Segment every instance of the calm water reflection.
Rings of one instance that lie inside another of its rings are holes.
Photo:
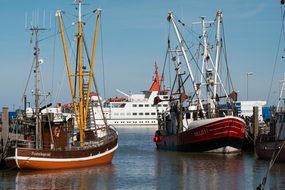
[[[26,189],[76,189],[81,190],[93,188],[94,189],[115,189],[115,185],[108,180],[114,178],[114,174],[116,173],[115,169],[112,165],[107,167],[103,166],[103,167],[90,168],[69,170],[61,171],[62,170],[54,171],[24,171],[18,172],[15,178],[15,189],[19,190]]]
[[[165,190],[170,189],[255,189],[262,179],[266,171],[267,162],[256,159],[252,153],[245,153],[234,155],[183,153],[160,151],[156,151],[154,144],[152,142],[152,136],[155,130],[154,128],[147,128],[137,129],[123,128],[119,130],[119,148],[113,160],[113,164],[109,165],[83,169],[48,171],[2,171],[0,177],[0,189],[85,189],[98,189],[102,190],[107,189],[161,189]],[[285,189],[285,164],[276,164],[272,169],[265,189]]]

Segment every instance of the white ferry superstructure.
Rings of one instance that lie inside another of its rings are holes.
[[[131,126],[157,126],[158,122],[158,117],[157,113],[161,113],[167,109],[168,105],[167,101],[163,101],[169,99],[169,96],[167,94],[167,90],[160,90],[160,84],[161,80],[159,76],[158,71],[157,65],[155,65],[155,76],[152,84],[149,90],[145,91],[140,94],[134,94],[128,95],[120,91],[119,91],[127,97],[122,97],[110,98],[106,100],[102,100],[102,98],[97,96],[96,94],[92,94],[91,98],[93,105],[93,113],[95,117],[96,121],[96,125],[104,124],[102,113],[100,110],[103,109],[103,113],[106,119],[108,124],[116,127]],[[159,102],[156,106],[154,103],[156,97],[159,97]],[[102,105],[102,109],[100,106],[100,101]]]

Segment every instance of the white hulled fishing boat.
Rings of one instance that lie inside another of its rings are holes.
[[[71,73],[71,67],[68,58],[68,53],[66,48],[64,28],[62,18],[63,11],[57,11],[57,15],[59,22],[60,32],[62,39],[67,71],[68,71],[69,84],[72,100],[72,108],[74,112],[72,117],[67,117],[67,115],[62,113],[60,108],[53,109],[51,108],[41,109],[40,104],[42,95],[38,84],[40,80],[39,72],[40,62],[39,55],[40,51],[38,41],[38,34],[41,29],[35,26],[30,29],[35,39],[35,46],[34,50],[35,62],[35,88],[34,92],[35,102],[35,106],[30,115],[26,115],[20,120],[25,134],[24,140],[18,140],[11,142],[5,156],[6,165],[11,168],[43,170],[46,169],[60,169],[86,167],[111,163],[115,152],[118,146],[118,135],[116,130],[108,125],[105,119],[104,125],[94,126],[89,123],[95,123],[94,118],[90,117],[90,92],[93,87],[98,93],[93,70],[96,44],[96,40],[98,35],[99,22],[101,17],[101,10],[97,9],[93,12],[96,16],[96,25],[94,35],[92,54],[92,58],[88,60],[89,68],[84,68],[83,65],[84,56],[83,51],[84,39],[82,15],[82,0],[78,0],[76,4],[78,12],[78,18],[77,22],[78,26],[77,41],[77,51],[75,72]],[[78,82],[77,86],[74,81]]]

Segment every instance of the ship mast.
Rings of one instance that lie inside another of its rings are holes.
[[[39,101],[40,95],[39,84],[40,80],[39,67],[39,56],[38,39],[38,28],[34,28],[30,29],[35,33],[36,42],[35,43],[35,51],[34,53],[36,62],[35,67],[35,104],[36,122],[36,149],[41,148],[41,129],[39,113]]]
[[[92,54],[91,60],[89,62],[90,70],[88,71],[85,67],[83,61],[83,52],[84,38],[82,16],[82,0],[75,1],[78,5],[78,16],[77,48],[76,65],[77,69],[74,75],[72,75],[70,67],[66,45],[64,29],[63,28],[62,13],[59,9],[56,15],[57,15],[59,22],[60,29],[64,52],[65,61],[68,74],[70,91],[72,98],[72,102],[76,119],[77,125],[79,129],[80,135],[80,145],[83,146],[84,144],[84,130],[86,129],[88,117],[90,96],[92,79],[97,90],[95,80],[93,74],[95,55],[97,40],[99,24],[100,19],[101,15],[101,10],[97,10],[93,12],[98,12],[96,19],[96,24],[93,41]],[[75,85],[75,83],[73,87],[73,82],[72,77],[75,76],[78,80],[78,90]],[[78,92],[78,96],[76,99],[76,89]],[[88,52],[85,53],[88,54]]]
[[[210,21],[206,22],[204,16],[201,17],[202,32],[203,40],[203,48],[204,46],[203,53],[202,68],[201,83],[201,85],[204,79],[205,81],[205,90],[207,97],[205,97],[210,104],[211,106],[209,110],[207,110],[211,112],[217,105],[218,94],[217,91],[217,85],[220,85],[227,98],[228,94],[225,89],[220,77],[219,72],[220,67],[221,51],[222,45],[221,34],[222,12],[218,11],[216,15],[216,51],[215,62],[213,62],[210,52],[208,42],[208,33],[206,29],[206,23],[213,23],[213,21]],[[199,94],[200,99],[201,98],[201,94]]]
[[[206,77],[206,89],[207,100],[208,100],[210,96],[209,91],[208,83],[209,81],[207,79],[210,79],[208,75],[209,75],[209,72],[211,72],[209,64],[210,56],[208,49],[208,33],[206,29],[206,25],[205,18],[203,15],[201,18],[202,29],[203,43],[203,54],[202,67],[201,84],[203,83],[204,77]],[[200,97],[201,95],[201,90],[200,92]],[[204,76],[205,75],[207,76]]]
[[[206,18],[205,16],[201,16],[202,33],[203,43],[203,55],[202,66],[201,83],[201,85],[204,79],[205,81],[205,93],[206,97],[204,97],[207,101],[210,106],[208,107],[207,108],[208,117],[211,117],[212,110],[215,106],[212,104],[215,103],[215,99],[212,98],[216,95],[212,95],[213,92],[212,89],[213,84],[215,87],[215,84],[212,78],[213,72],[212,67],[214,67],[211,57],[209,49],[208,32],[206,28],[206,24],[211,23],[213,23],[213,21],[210,21],[206,22],[205,19]],[[215,75],[217,74],[216,70],[215,72],[214,71]]]
[[[40,101],[40,96],[42,96],[39,86],[40,80],[40,65],[42,62],[43,61],[39,58],[40,52],[39,46],[38,33],[41,31],[46,30],[45,28],[41,28],[35,25],[28,29],[32,32],[32,36],[34,36],[35,40],[34,52],[35,62],[35,71],[34,69],[35,77],[35,82],[33,95],[35,96],[35,106],[34,110],[36,122],[36,146],[37,149],[41,149],[42,147],[42,133],[40,115],[40,106],[39,99]]]
[[[215,67],[214,84],[215,84],[214,86],[214,90],[213,94],[214,96],[214,100],[216,99],[217,91],[218,74],[220,59],[221,46],[220,27],[222,17],[222,13],[223,12],[219,11],[217,13],[217,20],[216,24],[217,22],[216,37],[216,46],[217,44],[216,52]]]
[[[36,123],[36,149],[41,148],[41,139],[40,137],[41,133],[41,129],[39,111],[39,101],[40,95],[39,84],[40,80],[39,67],[39,56],[38,39],[38,35],[39,29],[36,27],[34,27],[30,29],[35,36],[35,41],[36,39],[34,50],[36,51],[34,52],[35,58],[35,93],[34,91],[35,99],[35,105]]]
[[[171,12],[168,13],[168,19],[169,23],[170,21],[174,29],[179,45],[180,48],[184,59],[186,63],[187,68],[189,72],[192,84],[194,88],[195,94],[198,100],[198,104],[202,112],[204,118],[205,114],[204,110],[203,105],[200,98],[199,99],[198,90],[197,83],[195,81],[194,76],[192,72],[188,58],[186,54],[186,49],[188,49],[184,47],[184,43],[185,43],[181,36],[177,26],[175,22],[173,17],[173,13]]]
[[[228,102],[228,94],[222,81],[219,73],[221,61],[221,53],[222,45],[221,30],[221,26],[223,21],[222,18],[222,11],[218,10],[216,14],[216,27],[217,25],[216,32],[216,56],[214,68],[215,70],[214,81],[213,98],[214,96],[213,101],[217,103],[216,101],[217,97],[216,97],[218,93],[217,92],[217,85],[220,85],[221,89],[225,95],[226,96]]]
[[[78,2],[78,33],[77,38],[78,48],[77,53],[78,51],[77,63],[78,67],[79,89],[78,100],[79,98],[78,104],[79,102],[79,120],[80,120],[78,124],[80,132],[80,143],[82,147],[84,142],[84,140],[83,142],[84,136],[84,135],[83,131],[85,127],[84,119],[85,115],[84,114],[84,110],[83,89],[83,64],[82,45],[82,24],[81,11],[82,1],[80,0]]]

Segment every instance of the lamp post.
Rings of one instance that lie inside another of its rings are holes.
[[[247,75],[247,102],[248,100],[248,90],[249,92],[248,87],[248,79],[250,75],[253,75],[253,72],[248,72]]]

